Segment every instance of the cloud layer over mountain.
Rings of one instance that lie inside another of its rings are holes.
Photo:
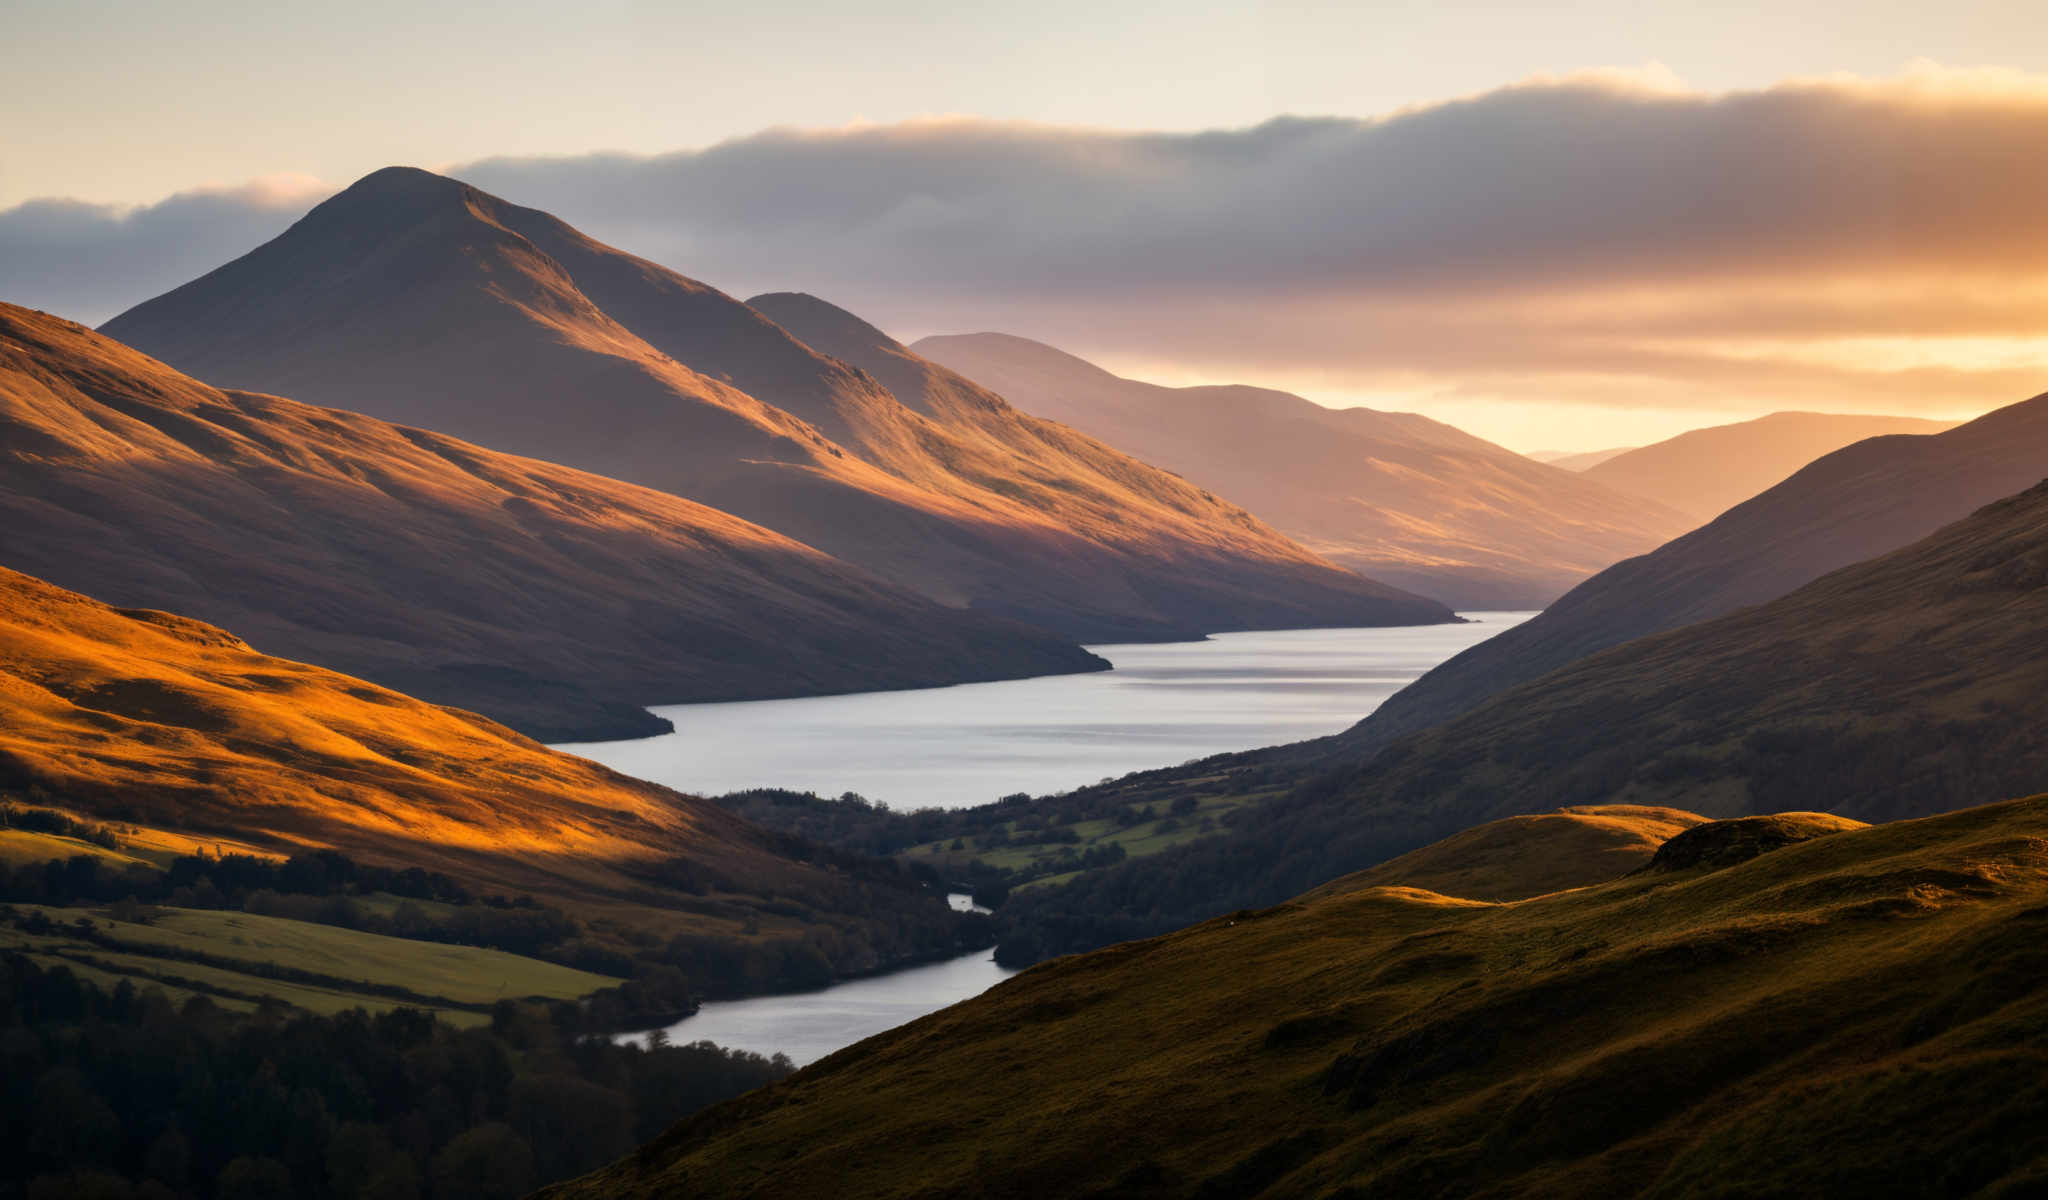
[[[2038,214],[2048,170],[2048,78],[1925,67],[1894,79],[1793,81],[1756,93],[1700,94],[1642,73],[1540,80],[1371,120],[1282,118],[1248,129],[1195,133],[1124,133],[955,119],[810,131],[777,130],[671,156],[484,160],[455,173],[508,198],[556,211],[596,235],[738,292],[797,287],[855,304],[902,334],[1005,327],[1133,368],[1149,363],[1298,386],[1323,399],[1698,410],[1838,406],[1942,414],[1973,412],[2047,387],[2048,225]],[[267,189],[183,195],[131,214],[47,201],[0,213],[0,295],[97,320],[277,231],[307,200]]]

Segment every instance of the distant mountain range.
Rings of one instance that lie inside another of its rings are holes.
[[[917,686],[1100,668],[1107,664],[1052,634],[993,616],[946,607],[765,529],[674,496],[341,411],[206,386],[108,338],[52,317],[0,304],[0,563],[117,604],[169,609],[231,628],[266,651],[346,671],[433,701],[475,709],[544,740],[585,740],[659,732],[667,726],[641,705]]]
[[[1570,451],[1540,451],[1528,453],[1527,457],[1565,469],[1575,471],[1583,471],[1592,466],[1629,452],[1638,447],[1619,447],[1603,450],[1586,452]]]
[[[1336,742],[1337,754],[1353,762],[1400,737],[1457,716],[1499,692],[1608,647],[1775,599],[1831,571],[1905,546],[1999,498],[2027,489],[2048,473],[2048,395],[2003,408],[1940,434],[1875,437],[1826,455],[1720,517],[1647,555],[1617,565],[1588,580],[1540,615],[1449,660],[1398,693]]]
[[[1197,486],[980,392],[920,409],[901,402],[869,374],[818,352],[760,313],[705,285],[593,241],[556,219],[424,171],[392,167],[364,178],[255,251],[110,321],[103,331],[214,384],[287,394],[672,492],[768,527],[940,602],[1030,622],[1079,641],[1182,638],[1222,629],[1427,623],[1453,619],[1447,607],[1339,569]]]
[[[1620,490],[1655,500],[1704,522],[1778,483],[1818,457],[1867,438],[1893,434],[1933,434],[1954,427],[1958,422],[1889,416],[1781,412],[1742,422],[1693,430],[1652,445],[1621,451],[1575,456],[1555,463]]]
[[[851,1046],[780,1083],[698,1113],[599,1173],[542,1192],[548,1200],[791,1195],[1218,1198],[1222,1197],[2023,1195],[2035,1190],[2048,1149],[2038,1068],[2048,1013],[2038,926],[2048,911],[2048,797],[1873,828],[1810,812],[1697,825],[1672,812],[1590,844],[1579,822],[1535,819],[1472,832],[1500,856],[1506,892],[1518,865],[1544,873],[1561,847],[1601,878],[1513,903],[1488,903],[1390,873],[1171,933],[1045,964],[957,1005]],[[1639,836],[1662,845],[1607,857]]]
[[[1072,426],[1148,462],[1168,468],[1245,507],[1332,561],[1467,610],[1540,608],[1584,578],[1613,563],[1653,548],[1697,523],[1683,513],[1529,459],[1420,415],[1356,408],[1333,410],[1285,392],[1245,386],[1169,387],[1119,377],[1051,346],[1002,333],[922,338],[910,349],[1000,393],[1025,410]],[[797,318],[794,307],[765,296],[754,301],[786,324]]]

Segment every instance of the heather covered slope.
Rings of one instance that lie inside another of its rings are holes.
[[[1046,964],[963,1003],[840,1052],[783,1082],[688,1118],[630,1157],[549,1197],[756,1197],[827,1193],[885,1197],[1098,1195],[1166,1197],[1498,1196],[2029,1195],[2048,1182],[2048,994],[2039,926],[2048,912],[2048,797],[1866,829],[1804,828],[1805,841],[1498,905],[1404,887],[1361,887],[1231,916],[1162,937]],[[1704,825],[1680,836],[1722,847],[1745,840]]]
[[[1358,579],[1187,483],[1044,423],[959,427],[902,405],[868,375],[819,353],[717,290],[590,240],[555,219],[426,172],[394,167],[366,177],[257,250],[111,321],[105,331],[202,378],[367,413],[683,495],[768,527],[944,603],[1029,621],[1078,640],[1185,637],[1216,629],[1421,623],[1451,619],[1442,606]]]
[[[941,899],[899,881],[791,859],[792,840],[760,831],[717,807],[552,750],[472,713],[435,706],[345,675],[261,654],[224,630],[164,612],[120,609],[0,568],[0,790],[40,794],[84,816],[282,854],[329,847],[370,865],[444,872],[478,893],[529,893],[583,916],[631,927],[643,948],[682,935],[731,946],[755,937],[816,941],[842,971],[951,947],[951,922]],[[708,977],[692,983],[730,989],[735,981]]]
[[[640,705],[920,686],[1098,668],[1101,661],[1041,630],[942,606],[760,527],[677,497],[350,413],[206,386],[105,337],[58,319],[0,304],[0,563],[117,604],[170,609],[231,628],[265,651],[346,671],[425,698],[478,710],[545,740],[585,740],[660,731]]]
[[[2048,483],[2041,483],[1886,556],[1832,573],[1775,601],[1614,648],[1502,693],[1475,710],[1390,747],[1334,790],[1368,807],[1377,825],[1419,822],[1451,827],[1509,812],[1593,801],[1677,806],[1719,817],[1806,807],[1877,820],[1939,813],[1986,793],[2025,793],[2048,781],[2048,741],[2037,712],[2048,681]]]
[[[1955,426],[1956,422],[1892,416],[1779,412],[1749,421],[1694,430],[1658,443],[1630,450],[1588,464],[1558,463],[1621,491],[1653,499],[1704,522],[1776,484],[1819,457],[1863,439],[1894,434],[1935,434]]]
[[[1282,391],[1243,386],[1169,387],[1123,378],[1045,344],[1001,333],[922,338],[910,349],[1002,394],[1031,413],[1067,424],[1235,501],[1330,560],[1466,610],[1542,608],[1585,577],[1623,558],[1649,550],[1697,524],[1677,511],[1530,459],[1418,415],[1357,408],[1334,410]],[[782,306],[765,310],[811,341]]]
[[[2027,489],[2048,475],[2048,395],[2003,408],[1940,434],[1875,437],[1831,453],[1702,527],[1647,555],[1618,564],[1580,585],[1540,615],[1447,661],[1398,693],[1329,747],[1334,759],[1355,762],[1399,737],[1453,718],[1507,689],[1606,648],[1775,599],[1838,568],[1896,550],[2002,497]]]

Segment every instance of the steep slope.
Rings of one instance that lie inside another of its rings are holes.
[[[1777,600],[1583,658],[1389,749],[1355,773],[1342,791],[1368,804],[1381,826],[1415,816],[1448,827],[1505,812],[1591,801],[1672,805],[1723,817],[1800,806],[1871,820],[1918,816],[1954,807],[1985,793],[2032,791],[2048,781],[2048,745],[2035,712],[2048,680],[2048,483],[2042,483],[1889,555],[1830,574]]]
[[[2048,797],[1906,823],[1823,834],[1724,866],[1654,871],[1516,903],[1486,904],[1409,888],[1364,886],[1040,966],[966,1002],[851,1047],[780,1083],[696,1115],[605,1171],[544,1193],[552,1198],[755,1197],[802,1194],[1146,1197],[2027,1195],[2048,1184],[2047,994],[2038,925],[2048,913]]]
[[[1537,617],[1456,656],[1404,689],[1326,748],[1333,760],[1354,762],[1397,738],[1454,717],[1504,690],[1608,647],[1774,599],[1827,573],[1907,545],[1997,499],[2029,487],[2048,474],[2048,394],[1999,410],[1938,435],[1890,435],[1863,441],[1828,455],[1702,527],[1645,556],[1618,564],[1580,585]]]
[[[1132,802],[1161,803],[1220,787],[1242,796],[1259,787],[1280,793],[1246,812],[1225,834],[1078,876],[1057,887],[1019,890],[1001,909],[1001,960],[1014,965],[1176,928],[1239,907],[1266,905],[1490,820],[1581,804],[1668,806],[1719,817],[1799,808],[1870,821],[1928,815],[1992,794],[2025,794],[2048,784],[2048,743],[2033,712],[2048,673],[2048,485],[2039,485],[1890,555],[1834,573],[1774,602],[1608,650],[1503,693],[1463,716],[1400,740],[1362,760],[1318,771],[1308,762],[1262,763],[1247,755],[1119,782]]]
[[[1080,640],[1185,637],[1224,628],[1424,623],[1451,619],[1443,607],[1345,573],[1200,489],[1049,425],[1011,421],[1008,440],[909,410],[865,374],[819,354],[722,292],[590,240],[557,220],[427,172],[392,167],[364,178],[249,255],[114,319],[106,332],[216,384],[278,392],[427,428],[683,495],[766,526],[947,604],[1023,619]]]
[[[1743,422],[1693,430],[1667,440],[1582,464],[1558,463],[1618,490],[1650,498],[1704,522],[1781,481],[1818,457],[1867,438],[1896,434],[1936,434],[1954,427],[1956,422],[1889,416],[1780,412]]]
[[[479,892],[525,892],[636,933],[649,946],[683,935],[730,948],[755,938],[819,939],[839,954],[838,969],[873,967],[884,950],[896,959],[945,948],[949,921],[942,900],[912,888],[786,857],[796,842],[757,830],[713,805],[548,749],[480,716],[425,703],[342,674],[257,653],[226,631],[164,612],[115,608],[18,573],[0,569],[0,791],[30,790],[87,816],[281,853],[328,846],[372,865],[442,871]],[[941,941],[905,945],[910,930]],[[694,985],[731,988],[732,980],[704,978]]]
[[[1654,547],[1697,524],[1682,514],[1552,468],[1418,415],[1359,409],[1331,410],[1289,393],[1252,387],[1168,387],[1122,378],[1047,345],[1008,335],[985,333],[923,338],[911,350],[998,392],[1034,414],[1066,423],[1138,458],[1168,468],[1240,504],[1332,561],[1464,609],[1541,608],[1596,570]],[[751,302],[820,348],[788,298],[762,297]],[[875,365],[852,360],[890,381]]]
[[[117,604],[165,608],[233,628],[266,651],[343,670],[428,699],[473,708],[547,741],[627,736],[666,727],[639,705],[943,684],[1100,667],[1100,660],[1035,629],[941,606],[758,526],[665,494],[340,411],[208,387],[109,339],[58,319],[0,304],[0,563]]]

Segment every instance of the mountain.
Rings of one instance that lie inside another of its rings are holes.
[[[953,947],[944,902],[898,873],[874,872],[753,827],[712,805],[546,748],[480,716],[420,701],[348,676],[259,653],[224,630],[165,612],[116,608],[0,567],[0,790],[88,817],[276,854],[331,847],[367,865],[440,871],[478,892],[532,894],[592,920],[590,944],[623,938],[639,954],[665,945],[679,956],[709,946],[712,962],[736,960],[749,942],[780,942],[847,972]],[[690,979],[702,990],[732,990],[740,984],[707,968]]]
[[[1528,453],[1527,457],[1568,470],[1583,472],[1588,468],[1638,448],[1634,447],[1619,447],[1603,450],[1586,452],[1568,451],[1540,451]]]
[[[1408,887],[1363,886],[1214,920],[1173,934],[1048,963],[954,1006],[847,1048],[784,1081],[696,1114],[602,1172],[543,1192],[553,1200],[801,1195],[1138,1197],[2031,1195],[2048,1182],[2048,1137],[2040,1065],[2048,1044],[2040,923],[2048,914],[2048,796],[1863,829],[1799,817],[1701,825],[1673,838],[1643,870],[1596,885],[1511,903],[1486,903]]]
[[[1888,555],[1832,573],[1777,600],[1610,649],[1499,694],[1470,712],[1396,744],[1356,771],[1343,791],[1370,804],[1375,824],[1400,823],[1409,815],[1451,827],[1510,811],[1592,801],[1677,806],[1721,817],[1801,806],[1872,820],[1919,816],[1956,807],[1984,794],[2027,793],[2048,784],[2048,748],[2036,719],[2036,702],[2048,685],[2048,483],[2041,483]]]
[[[1541,614],[1445,662],[1404,689],[1327,747],[1334,760],[1355,762],[1395,740],[1470,710],[1491,696],[1608,647],[1775,599],[1831,571],[1905,546],[1999,498],[2032,486],[2048,473],[2048,394],[1999,410],[1940,434],[1874,437],[1826,455],[1720,517],[1647,555],[1618,564],[1586,581]]]
[[[1600,458],[1593,462],[1564,461],[1559,464],[1621,491],[1643,496],[1705,521],[1776,484],[1816,458],[1866,438],[1896,434],[1935,434],[1954,427],[1956,422],[1889,416],[1779,412],[1749,421],[1694,430],[1659,443]]]
[[[1289,393],[1245,386],[1167,387],[1120,377],[1047,345],[1010,335],[983,333],[923,338],[910,349],[1000,393],[1032,413],[1070,425],[1146,461],[1170,469],[1241,505],[1334,562],[1466,610],[1540,608],[1598,569],[1653,548],[1697,523],[1682,514],[1537,462],[1418,415],[1353,408],[1334,411]],[[786,304],[766,310],[805,337]]]
[[[707,286],[589,239],[558,220],[428,172],[393,167],[365,177],[250,254],[115,318],[105,332],[215,384],[293,395],[679,494],[775,530],[946,604],[1017,618],[1083,641],[1183,638],[1218,629],[1443,622],[1453,618],[1444,607],[1335,568],[1228,503],[1055,424],[1025,417],[993,398],[975,419],[906,407],[870,376],[809,347],[754,310]]]
[[[0,304],[0,563],[117,604],[169,609],[234,629],[265,651],[346,671],[430,700],[478,710],[543,740],[583,740],[658,732],[667,725],[639,706],[930,685],[1099,668],[1101,660],[1034,628],[944,606],[738,518],[662,493],[337,410],[206,386],[103,336],[55,318]]]

